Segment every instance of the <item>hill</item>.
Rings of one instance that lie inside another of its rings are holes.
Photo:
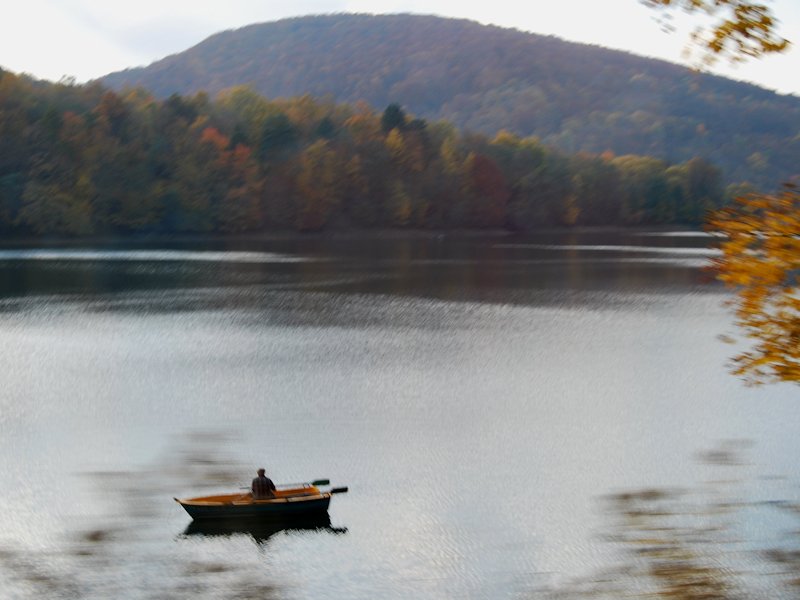
[[[524,136],[534,135],[563,151],[648,155],[679,163],[699,155],[722,167],[726,181],[747,181],[769,189],[798,172],[800,163],[800,98],[780,95],[752,85],[692,71],[684,67],[623,52],[468,21],[409,15],[332,15],[288,19],[219,33],[191,48],[145,67],[109,74],[101,82],[116,89],[141,85],[161,97],[205,90],[211,94],[244,83],[270,98],[308,94],[351,103],[363,101],[380,110],[394,101],[421,118],[448,120],[463,129],[490,134],[505,129]]]

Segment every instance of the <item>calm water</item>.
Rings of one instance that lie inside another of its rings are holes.
[[[654,486],[689,486],[721,475],[695,456],[728,440],[751,440],[744,494],[797,502],[800,396],[792,385],[746,388],[724,369],[732,350],[716,337],[732,331],[724,291],[700,269],[712,254],[706,237],[684,234],[607,232],[514,236],[377,236],[49,247],[7,247],[0,251],[0,461],[0,597],[131,598],[376,598],[522,598],[602,568],[609,556],[598,498],[611,492]],[[195,531],[172,498],[244,486],[262,464],[278,483],[325,477],[351,491],[332,500],[330,524],[277,532]]]

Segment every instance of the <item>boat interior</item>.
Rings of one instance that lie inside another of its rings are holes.
[[[258,499],[254,499],[249,491],[230,494],[216,495],[183,499],[177,500],[182,503],[200,504],[207,505],[217,505],[232,504],[236,505],[247,504],[276,503],[277,502],[286,501],[291,498],[295,498],[307,496],[318,496],[322,493],[316,486],[304,486],[303,487],[279,489],[275,490],[275,494],[273,498]]]

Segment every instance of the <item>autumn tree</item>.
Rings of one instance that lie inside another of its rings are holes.
[[[261,201],[264,185],[264,179],[260,175],[252,156],[250,148],[242,144],[238,144],[233,148],[222,151],[220,157],[221,165],[224,169],[227,186],[218,208],[218,226],[220,230],[227,232],[243,232],[261,229],[263,222]]]
[[[519,230],[528,230],[538,227],[565,224],[563,215],[571,190],[571,172],[566,160],[556,151],[543,145],[538,139],[533,137],[523,138],[506,131],[502,131],[497,134],[488,147],[488,152],[502,169],[511,185],[511,194],[508,205],[508,224],[511,228]]]
[[[665,175],[666,165],[663,161],[650,157],[646,157],[626,155],[612,159],[612,163],[619,172],[621,180],[620,185],[622,196],[622,220],[629,225],[648,223],[669,222],[674,219],[675,211],[670,211],[667,179]]]
[[[429,223],[435,227],[440,227],[465,224],[467,220],[467,210],[464,199],[468,194],[468,175],[466,167],[467,155],[466,149],[461,146],[455,132],[449,132],[442,141],[439,150],[434,158],[433,165],[426,173],[428,194],[430,199],[429,216]]]
[[[402,227],[408,225],[411,219],[413,210],[412,199],[408,193],[405,186],[401,180],[398,179],[393,181],[390,187],[389,204],[389,213],[392,225],[398,226]]]
[[[385,109],[381,119],[381,126],[384,133],[388,133],[394,129],[403,130],[407,123],[407,117],[400,104],[392,103]]]
[[[343,192],[343,202],[347,216],[356,224],[369,226],[378,223],[378,202],[371,192],[369,181],[364,172],[362,157],[357,154],[350,158],[344,168],[344,176],[345,182]]]
[[[272,160],[278,157],[284,157],[285,153],[298,138],[298,130],[285,113],[280,112],[269,116],[264,119],[261,130],[258,143],[259,157],[262,161]]]
[[[781,193],[774,195],[751,194],[737,198],[731,206],[721,210],[709,221],[708,228],[724,236],[721,242],[722,255],[714,261],[720,279],[739,290],[733,301],[737,324],[754,346],[734,358],[734,373],[744,377],[749,383],[760,383],[772,381],[789,381],[800,382],[800,194],[795,186],[787,185]]]
[[[712,62],[719,56],[738,62],[751,58],[784,51],[788,48],[790,42],[777,33],[778,22],[767,5],[750,0],[641,0],[643,4],[663,12],[668,17],[661,22],[669,29],[668,15],[670,10],[680,9],[690,13],[701,13],[709,16],[715,21],[709,26],[697,26],[692,35],[692,42],[705,51],[704,62]]]
[[[572,188],[577,197],[577,201],[579,208],[579,223],[587,225],[605,225],[618,223],[622,213],[621,208],[620,177],[619,172],[610,160],[601,157],[585,155],[579,155],[574,158],[573,163],[574,174],[572,180]]]
[[[753,346],[735,357],[733,372],[751,383],[782,381],[800,383],[800,228],[800,196],[795,185],[788,183],[780,194],[746,194],[735,199],[731,205],[717,212],[708,220],[708,229],[722,236],[720,247],[723,255],[714,261],[719,279],[737,290],[733,302],[737,323]],[[784,51],[790,42],[777,34],[777,21],[767,6],[747,0],[642,0],[649,6],[662,9],[679,7],[691,12],[702,11],[721,18],[711,28],[696,30],[693,40],[705,49],[711,58],[721,55],[736,61]],[[704,188],[701,175],[699,185]]]
[[[677,208],[674,219],[680,222],[688,224],[701,224],[710,212],[720,207],[724,198],[724,192],[721,182],[721,173],[712,163],[700,158],[693,158],[685,163],[670,167],[666,172],[668,183],[671,188],[670,192],[677,197],[674,204]]]
[[[579,215],[576,198],[573,192],[568,161],[555,153],[547,153],[528,173],[518,180],[514,187],[509,205],[510,223],[513,228],[521,230],[529,230],[537,227],[557,225],[571,225],[575,223]]]
[[[466,167],[471,195],[470,200],[470,221],[473,226],[482,227],[502,227],[505,223],[507,212],[507,204],[510,197],[510,191],[504,176],[496,163],[486,156],[472,153],[467,159]]]
[[[344,185],[342,175],[345,169],[338,155],[325,140],[318,140],[303,151],[300,160],[300,168],[297,178],[297,213],[296,228],[302,231],[314,231],[322,229],[339,207]]]

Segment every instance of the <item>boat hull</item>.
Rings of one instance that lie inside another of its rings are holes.
[[[331,492],[311,492],[305,490],[298,495],[284,494],[275,498],[263,500],[255,500],[236,495],[228,497],[223,496],[187,499],[175,499],[187,512],[194,520],[219,519],[259,519],[282,520],[307,517],[326,513],[330,504]]]

